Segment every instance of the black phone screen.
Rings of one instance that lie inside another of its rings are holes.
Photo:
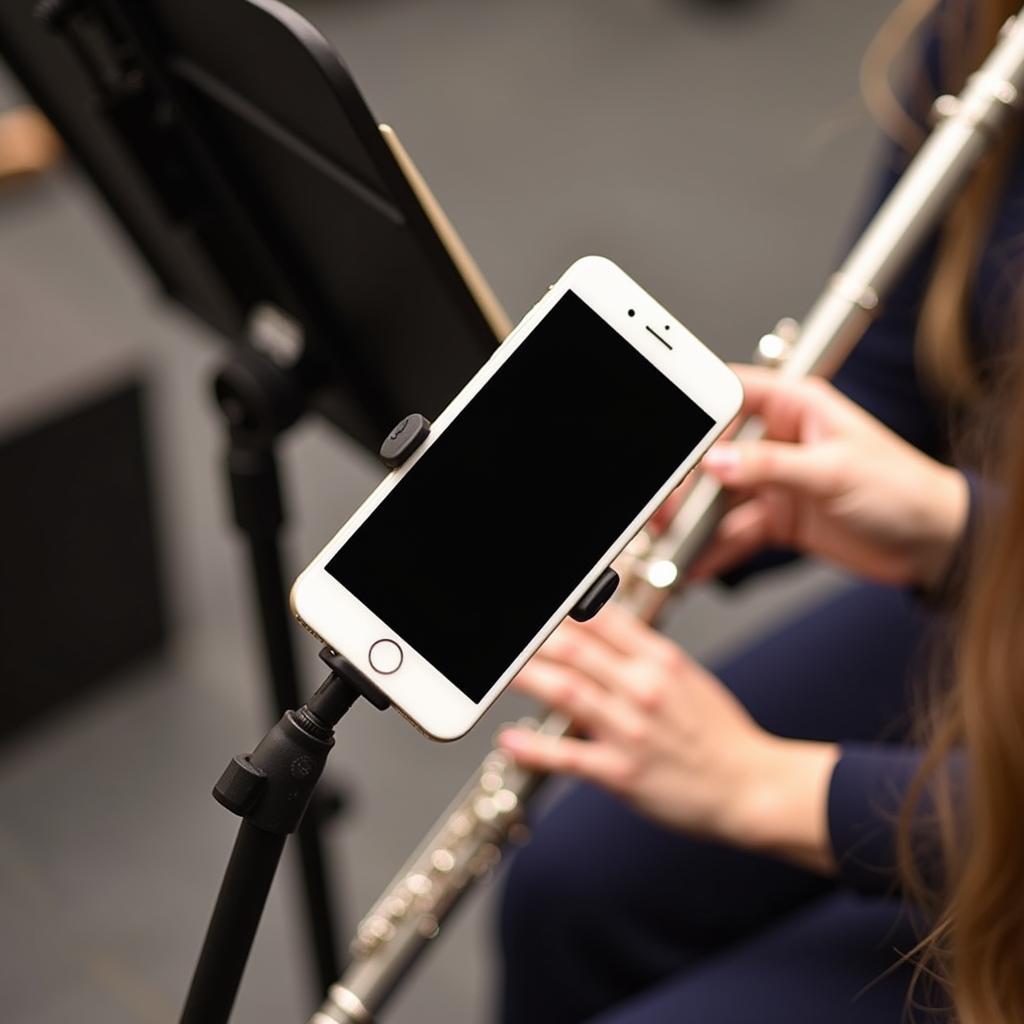
[[[715,421],[625,340],[596,312],[570,291],[557,303],[325,567],[328,572],[475,702],[479,702],[642,509],[711,429]]]

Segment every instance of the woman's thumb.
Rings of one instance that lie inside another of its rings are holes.
[[[826,476],[812,447],[799,444],[760,440],[754,441],[720,442],[709,451],[702,462],[702,468],[729,488],[746,489],[769,485],[781,486],[808,493],[819,493],[826,489]]]

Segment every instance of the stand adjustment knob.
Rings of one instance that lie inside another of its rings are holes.
[[[594,617],[612,596],[616,589],[620,580],[617,571],[608,567],[586,592],[569,614],[575,621],[584,622]]]
[[[237,755],[231,761],[213,789],[213,796],[220,804],[236,815],[244,816],[254,809],[261,797],[267,782],[267,775],[263,770],[252,764],[246,755]]]
[[[380,449],[380,457],[389,468],[396,468],[402,465],[421,444],[429,434],[431,423],[424,415],[413,413],[403,419],[386,438]]]

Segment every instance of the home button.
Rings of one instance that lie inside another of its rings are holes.
[[[371,668],[379,674],[392,674],[401,666],[403,659],[403,651],[397,643],[389,639],[381,639],[372,644],[368,655]]]

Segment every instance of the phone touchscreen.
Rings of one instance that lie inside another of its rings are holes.
[[[479,703],[714,425],[714,419],[667,378],[587,304],[570,290],[548,313],[327,564],[326,570],[472,700]]]

